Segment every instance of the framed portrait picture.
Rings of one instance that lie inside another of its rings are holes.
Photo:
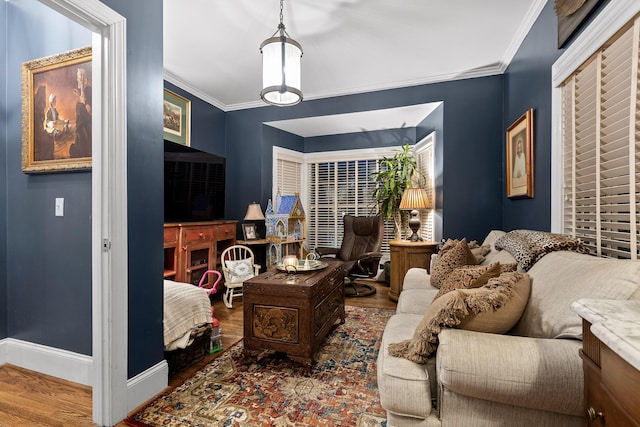
[[[257,231],[256,229],[256,225],[252,223],[244,223],[243,226],[243,230],[244,240],[254,240],[258,239]]]
[[[534,192],[534,170],[533,147],[533,109],[530,109],[513,123],[506,131],[506,185],[508,197],[526,197],[533,198]]]
[[[90,169],[92,158],[92,54],[90,46],[22,63],[22,170],[26,173],[40,173]]]
[[[164,90],[163,113],[163,121],[164,139],[186,146],[190,146],[190,122],[191,116],[190,107],[191,101],[166,89]]]

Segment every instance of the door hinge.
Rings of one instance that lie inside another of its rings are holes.
[[[104,240],[103,238],[103,252],[108,252],[111,248],[111,244],[110,240],[105,238]]]

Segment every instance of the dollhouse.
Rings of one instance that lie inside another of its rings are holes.
[[[272,267],[281,262],[283,256],[295,254],[302,259],[302,244],[305,238],[306,232],[306,219],[305,212],[300,199],[299,194],[281,196],[278,191],[273,203],[269,200],[265,214],[266,238],[269,242],[267,250],[267,261],[268,267]]]

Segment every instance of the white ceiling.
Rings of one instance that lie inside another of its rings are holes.
[[[499,74],[505,70],[547,0],[284,0],[284,23],[290,36],[302,45],[302,92],[307,100],[472,77]],[[275,33],[279,20],[279,0],[164,0],[164,57],[165,79],[198,97],[225,111],[264,106],[260,99],[262,58],[259,49],[261,42]],[[373,121],[383,127],[379,117]]]

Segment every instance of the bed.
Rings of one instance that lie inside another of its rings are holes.
[[[164,355],[169,365],[170,373],[177,372],[199,360],[203,357],[208,348],[213,320],[213,310],[208,296],[215,293],[220,277],[220,275],[211,290],[202,287],[203,279],[198,287],[186,283],[164,280],[164,308],[163,323],[164,345],[165,350]],[[220,274],[216,271],[210,274]]]

